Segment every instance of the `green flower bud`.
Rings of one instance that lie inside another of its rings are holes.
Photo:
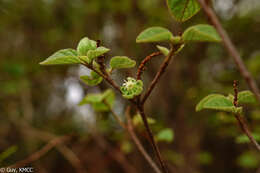
[[[124,98],[129,99],[131,99],[138,95],[140,95],[143,89],[143,82],[141,80],[137,80],[131,77],[128,77],[127,80],[125,80],[123,84],[120,88]]]

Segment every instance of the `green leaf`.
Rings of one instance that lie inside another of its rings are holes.
[[[96,94],[90,93],[92,94],[87,94],[85,98],[83,98],[83,100],[78,104],[81,106],[87,104],[98,103],[102,102],[102,98],[103,98],[101,94],[99,93],[100,94]]]
[[[172,33],[169,30],[162,27],[150,27],[139,34],[136,40],[137,43],[141,43],[156,42],[160,42],[171,41],[171,40],[173,37]]]
[[[253,152],[250,151],[246,152],[239,156],[239,158],[237,160],[237,164],[242,167],[245,168],[250,169],[248,168],[254,169],[252,168],[257,168],[259,165],[259,158],[258,154],[257,154]]]
[[[97,45],[96,41],[92,40],[88,39],[90,38],[85,37],[84,38],[79,41],[81,42],[79,42],[77,47],[77,51],[80,56],[87,56],[87,54],[89,50],[93,50],[97,49]]]
[[[133,116],[133,120],[132,120],[134,125],[136,126],[140,125],[144,125],[143,124],[142,118],[140,114],[137,114]],[[147,117],[148,124],[151,124],[149,125],[154,124],[155,124],[156,121],[152,118],[151,117]]]
[[[204,165],[208,165],[212,163],[213,159],[212,154],[208,152],[204,151],[203,153],[203,151],[199,153],[198,152],[197,159],[198,160],[200,164]]]
[[[113,69],[130,68],[131,68],[135,66],[136,64],[137,63],[133,60],[125,56],[117,56],[113,57],[110,61],[110,67]]]
[[[126,154],[127,154],[133,151],[133,147],[132,143],[126,140],[122,141],[122,142],[120,146],[121,151]]]
[[[192,26],[185,30],[182,36],[184,42],[220,42],[221,40],[221,39],[214,27],[210,25],[203,24],[199,24],[199,25]]]
[[[236,142],[241,144],[244,143],[250,143],[250,141],[248,137],[249,136],[247,136],[243,134],[244,135],[241,135],[236,138]],[[252,133],[253,138],[257,141],[260,142],[260,135],[255,133]]]
[[[62,49],[64,50],[60,50],[56,52],[52,55],[42,62],[39,64],[44,65],[51,65],[68,64],[80,64],[81,62],[76,51],[72,49]]]
[[[84,99],[78,104],[81,105],[90,104],[93,108],[95,111],[104,112],[108,111],[110,110],[107,105],[108,103],[110,107],[113,107],[114,102],[115,98],[115,94],[114,93],[110,88],[103,93],[98,93],[92,94],[94,93],[89,94],[88,93]],[[106,105],[104,102],[104,100],[107,103]]]
[[[80,79],[85,83],[90,86],[93,86],[97,85],[102,82],[103,78],[93,71],[91,72],[91,76],[81,76]]]
[[[200,9],[200,5],[198,4],[197,0],[167,0],[167,4],[170,11],[172,15],[177,21],[182,22],[183,22],[189,19],[197,13],[198,13]]]
[[[98,47],[97,49],[93,50],[89,50],[87,54],[87,56],[91,62],[94,58],[96,58],[108,52],[110,49],[103,47]]]
[[[255,103],[257,102],[254,94],[250,91],[246,90],[246,91],[239,92],[238,95],[238,103],[240,104]]]
[[[156,140],[159,141],[169,142],[169,143],[173,141],[174,137],[174,133],[172,129],[168,128],[161,130],[156,136]]]
[[[156,46],[163,55],[167,56],[169,53],[170,52],[168,48],[161,46],[158,45]]]
[[[221,111],[236,113],[240,113],[242,112],[242,108],[240,107],[235,107],[232,102],[232,101],[225,97],[225,96],[218,94],[212,94],[210,95],[209,95],[204,98],[198,103],[196,107],[196,111],[199,111],[203,109],[211,109]]]
[[[0,163],[7,158],[16,152],[18,148],[17,146],[12,146],[10,147],[1,153],[0,154]]]
[[[179,48],[178,48],[176,52],[175,50],[175,54],[178,54],[185,46],[185,44],[181,44]]]

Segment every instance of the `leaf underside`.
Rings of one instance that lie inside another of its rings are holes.
[[[136,64],[137,63],[133,60],[125,56],[117,56],[113,57],[110,61],[110,67],[114,69],[129,68],[131,68],[135,66]]]
[[[162,27],[151,27],[144,30],[144,31],[139,34],[136,40],[137,43],[141,43],[156,42],[161,42],[170,41],[173,36],[171,32],[167,29]]]

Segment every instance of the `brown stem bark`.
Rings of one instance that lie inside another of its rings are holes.
[[[141,104],[137,105],[137,108],[141,116],[145,127],[149,137],[149,139],[152,145],[154,151],[159,161],[161,167],[164,173],[168,173],[168,169],[167,169],[166,165],[163,160],[158,146],[155,141],[154,138],[152,131],[149,126],[146,115],[144,111],[144,109],[143,105],[139,105]]]
[[[142,144],[135,133],[134,130],[131,120],[130,113],[130,107],[127,108],[126,112],[127,122],[128,122],[126,126],[122,121],[121,121],[119,117],[113,110],[108,103],[104,102],[108,107],[109,107],[110,111],[117,122],[118,122],[121,127],[127,131],[135,144],[137,148],[141,153],[150,165],[154,170],[157,173],[161,173],[160,169],[157,166],[152,159],[148,154],[144,148]]]
[[[34,153],[25,159],[18,162],[13,165],[9,166],[10,168],[14,168],[23,167],[33,162],[38,160],[43,156],[49,151],[53,148],[69,140],[70,138],[71,140],[71,136],[62,136],[64,137],[59,137],[52,140],[40,150]]]
[[[165,71],[170,61],[174,55],[174,50],[172,47],[171,50],[164,60],[155,76],[153,80],[150,84],[146,92],[141,100],[141,101],[142,106],[150,95],[152,91]]]
[[[235,114],[235,117],[237,120],[239,124],[239,125],[244,133],[246,134],[251,142],[258,151],[260,151],[260,146],[257,142],[253,137],[247,125],[242,117],[242,115],[241,117],[238,113],[236,116]]]

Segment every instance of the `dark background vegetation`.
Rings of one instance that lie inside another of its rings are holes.
[[[100,39],[103,45],[111,49],[108,56],[123,55],[131,57],[139,63],[148,54],[157,51],[154,44],[135,44],[135,38],[144,29],[151,26],[162,26],[168,28],[177,35],[190,25],[201,23],[208,23],[207,17],[201,12],[189,21],[182,24],[176,22],[169,14],[164,0],[9,0],[0,0],[0,153],[11,147],[16,148],[16,152],[0,162],[0,167],[7,166],[25,158],[45,145],[55,135],[60,136],[73,133],[78,137],[66,143],[67,149],[71,150],[80,161],[86,173],[100,173],[125,172],[128,166],[133,167],[139,172],[153,172],[124,131],[120,128],[109,114],[95,113],[90,106],[78,106],[79,101],[86,93],[99,92],[110,86],[104,83],[97,87],[89,87],[82,84],[79,79],[79,75],[90,73],[82,66],[59,66],[43,67],[37,64],[57,50],[71,47],[75,48],[79,40],[85,36],[95,40]],[[175,135],[174,141],[170,143],[159,142],[159,145],[170,170],[176,170],[180,173],[251,173],[256,171],[260,164],[260,155],[248,144],[236,144],[236,139],[241,133],[234,118],[230,114],[210,111],[195,112],[196,103],[203,97],[211,93],[218,93],[225,94],[232,93],[232,82],[235,78],[240,81],[239,90],[248,89],[232,60],[220,44],[195,43],[185,47],[170,66],[146,104],[146,112],[157,121],[152,127],[155,133],[163,127],[173,128]],[[258,0],[214,0],[213,6],[238,49],[247,66],[260,86],[260,11],[260,4]],[[37,161],[31,164],[39,173],[50,172],[79,172],[58,149],[53,149]],[[247,106],[245,115],[253,132],[260,133],[260,108]],[[158,58],[154,59],[145,73],[144,84],[152,79],[162,59]],[[123,113],[127,103],[118,96],[114,110],[124,118]],[[122,84],[124,78],[129,75],[134,75],[135,69],[128,71],[124,70],[117,73],[114,77],[118,83]],[[152,149],[145,137],[145,133],[141,128],[136,131],[147,149],[152,156]],[[116,155],[124,157],[127,162],[117,159]],[[100,132],[93,134],[93,130]]]

